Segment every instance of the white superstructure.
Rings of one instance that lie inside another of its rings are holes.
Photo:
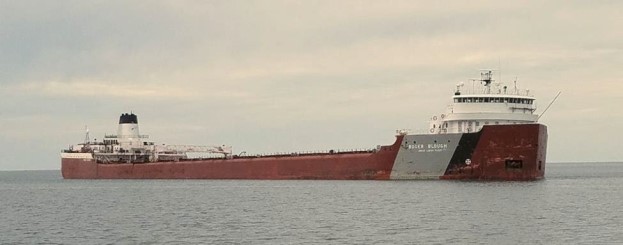
[[[99,163],[139,163],[163,161],[178,161],[182,159],[215,158],[223,157],[227,158],[231,156],[232,150],[232,146],[208,146],[186,145],[157,145],[151,141],[147,141],[149,135],[141,135],[139,132],[138,120],[136,115],[132,113],[125,113],[120,116],[117,135],[105,135],[104,140],[100,142],[94,141],[90,141],[88,129],[85,138],[85,142],[69,148],[61,153],[63,158],[77,158],[88,159],[84,157],[88,155]]]
[[[492,77],[493,73],[491,70],[481,71],[481,80],[472,80],[472,84],[466,86],[463,82],[458,85],[453,97],[453,102],[448,108],[446,113],[433,116],[431,119],[429,131],[431,134],[462,133],[477,132],[485,125],[510,124],[518,124],[535,123],[539,116],[535,114],[536,106],[535,99],[528,90],[517,89],[516,82],[512,88],[499,83],[495,83]]]
[[[149,138],[148,135],[140,135],[137,117],[135,114],[121,114],[118,127],[117,135],[105,135],[104,144],[113,148],[111,149],[106,149],[110,152],[117,152],[148,153],[154,152],[154,143],[144,140]]]

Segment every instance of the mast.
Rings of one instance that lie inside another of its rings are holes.
[[[85,134],[84,145],[87,146],[90,144],[90,139],[89,130],[88,126],[85,125]]]
[[[486,90],[485,92],[486,94],[490,94],[490,86],[492,81],[492,72],[491,70],[487,70],[483,72],[481,72],[481,82],[484,83],[485,89]]]

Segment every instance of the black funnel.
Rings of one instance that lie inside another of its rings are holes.
[[[121,115],[119,120],[119,124],[129,124],[133,123],[134,124],[138,124],[137,116],[135,114],[131,113],[132,114],[125,113]]]

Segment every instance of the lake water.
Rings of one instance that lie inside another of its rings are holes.
[[[0,244],[151,244],[155,243],[178,244],[194,243],[211,244],[453,244],[477,243],[492,244],[586,244],[623,243],[623,163],[548,163],[545,180],[532,182],[415,181],[338,181],[296,180],[281,181],[237,180],[62,180],[59,171],[22,171],[0,172]]]

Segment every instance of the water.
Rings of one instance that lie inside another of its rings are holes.
[[[623,243],[623,163],[549,163],[545,180],[533,182],[405,181],[297,181],[210,180],[62,180],[59,171],[38,171],[0,172],[0,243],[33,244],[37,243],[66,244],[150,244],[155,243],[178,244],[187,243],[220,244],[458,244],[472,243],[503,244]]]

